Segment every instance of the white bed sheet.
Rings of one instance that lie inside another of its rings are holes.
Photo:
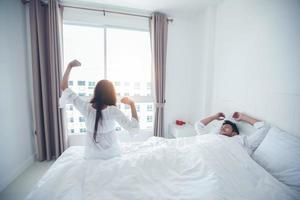
[[[256,163],[236,141],[225,136],[208,134],[194,137],[174,139],[167,139],[152,137],[143,142],[122,145],[123,156],[107,160],[84,160],[83,155],[83,147],[71,147],[54,163],[27,198],[39,200],[90,200],[103,199],[107,200],[120,199],[156,199],[205,199],[212,200],[223,199],[234,200],[249,199],[261,200],[270,199],[286,200],[299,198],[298,194],[287,186],[275,179]]]

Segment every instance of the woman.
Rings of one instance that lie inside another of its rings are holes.
[[[94,95],[91,101],[87,102],[82,99],[68,87],[68,81],[70,72],[73,67],[81,66],[81,62],[74,60],[69,63],[61,83],[62,95],[60,99],[60,107],[62,107],[69,103],[73,104],[86,119],[87,135],[85,157],[90,158],[99,158],[106,159],[120,155],[120,149],[118,140],[115,129],[115,122],[118,122],[122,127],[130,132],[136,132],[139,128],[138,118],[134,101],[127,97],[121,99],[121,102],[130,106],[131,108],[132,120],[128,119],[116,106],[116,93],[113,84],[107,80],[102,80],[98,82],[94,90]]]

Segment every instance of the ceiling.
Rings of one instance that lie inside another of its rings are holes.
[[[114,7],[125,8],[129,9],[127,8],[142,10],[151,12],[152,11],[159,11],[164,12],[170,15],[172,14],[179,13],[194,13],[199,11],[203,9],[208,6],[213,5],[219,2],[221,0],[60,0],[64,3],[71,3],[91,5],[96,5],[103,6],[107,7],[109,5]]]

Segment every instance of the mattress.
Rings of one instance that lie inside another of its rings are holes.
[[[84,158],[84,147],[80,146],[68,148],[56,161],[38,183],[26,199],[47,200],[53,199],[65,200],[128,199],[132,200],[137,199],[204,199],[215,200],[256,199],[281,200],[298,199],[297,193],[290,188],[273,177],[254,161],[240,144],[231,138],[220,135],[207,135],[174,139],[167,139],[152,137],[143,142],[130,143],[122,144],[122,155],[108,160],[89,160]]]

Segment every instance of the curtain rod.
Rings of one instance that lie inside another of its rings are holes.
[[[135,14],[126,12],[112,11],[113,10],[98,9],[90,8],[77,6],[73,6],[65,4],[61,2],[59,2],[59,5],[63,7],[65,7],[77,9],[88,10],[100,12],[103,12],[104,16],[105,16],[106,13],[110,13],[117,14],[125,15],[137,17],[141,17],[145,18],[152,19],[152,16],[144,15]],[[30,0],[23,0],[21,1],[25,4],[30,2]],[[169,22],[173,22],[173,20],[172,18],[168,18],[167,21]],[[47,1],[45,0],[40,0],[46,5],[47,5]]]
[[[122,12],[109,10],[101,9],[90,8],[75,6],[66,5],[62,3],[58,4],[63,7],[78,9],[87,10],[102,12],[103,12],[104,17],[106,13],[118,14],[131,16],[138,17],[146,18],[150,19],[152,18],[151,16],[135,14],[126,12]],[[169,22],[173,22],[173,19],[169,19],[168,17],[167,21]]]

